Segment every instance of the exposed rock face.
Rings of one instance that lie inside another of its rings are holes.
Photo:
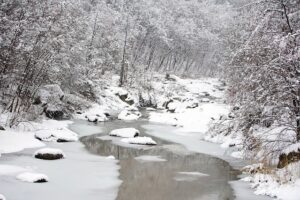
[[[6,129],[4,127],[0,125],[0,131],[4,131]]]
[[[284,153],[279,156],[279,161],[277,167],[278,168],[283,168],[289,164],[295,162],[299,161],[300,159],[300,149],[297,150],[299,151],[293,151],[287,154]]]

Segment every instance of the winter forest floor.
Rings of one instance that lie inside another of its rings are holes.
[[[239,142],[239,137],[226,136],[217,138],[209,133],[211,125],[222,117],[229,115],[229,107],[224,100],[224,85],[216,79],[181,79],[173,75],[170,80],[156,82],[153,86],[156,93],[157,108],[137,108],[137,103],[130,107],[121,100],[121,95],[126,96],[127,101],[131,99],[137,102],[137,91],[128,89],[120,88],[114,83],[106,89],[105,94],[101,96],[101,105],[93,104],[90,108],[76,114],[68,121],[62,121],[50,120],[45,117],[41,120],[28,123],[22,123],[18,126],[13,128],[3,127],[7,130],[0,131],[0,195],[0,199],[17,200],[60,199],[87,200],[100,199],[106,200],[119,199],[197,199],[209,200],[234,199],[246,200],[253,199],[260,200],[275,198],[286,200],[300,200],[300,178],[283,185],[273,181],[272,174],[258,174],[251,176],[243,171],[243,167],[258,162],[241,159],[241,153],[237,147],[230,144]],[[41,148],[44,154],[62,155],[64,159],[52,160],[45,160],[35,158]],[[133,128],[120,131],[116,133],[118,137],[108,135],[112,130],[122,128]],[[10,117],[2,114],[1,125]],[[46,180],[46,183],[38,183],[41,179]],[[300,166],[296,162],[294,169]],[[241,180],[252,181],[250,183]]]

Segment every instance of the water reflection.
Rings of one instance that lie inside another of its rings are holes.
[[[123,182],[119,189],[118,200],[189,200],[193,199],[204,200],[229,200],[234,199],[233,192],[227,181],[236,179],[237,172],[233,170],[227,162],[217,158],[202,154],[191,153],[185,154],[175,153],[167,146],[179,146],[176,144],[171,144],[165,141],[155,138],[155,140],[159,142],[159,146],[139,149],[137,148],[130,148],[118,145],[113,143],[109,140],[102,140],[98,138],[100,134],[81,138],[81,140],[86,146],[89,151],[93,153],[105,156],[113,155],[120,160],[120,178]],[[164,162],[141,162],[135,159],[136,156],[151,155],[159,156],[168,161]],[[107,123],[97,126],[103,126],[106,134],[110,129],[124,127],[124,122],[116,121],[113,123]],[[177,172],[199,172],[210,176],[199,176],[180,174]],[[126,123],[127,126],[134,127],[142,130],[141,125],[147,122],[137,122],[135,123]],[[180,181],[177,177],[180,175]]]

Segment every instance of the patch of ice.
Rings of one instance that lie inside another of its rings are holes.
[[[140,133],[139,130],[138,130],[134,128],[120,128],[122,129],[117,129],[113,130],[108,134],[111,136],[122,137],[127,138],[131,138],[139,136]]]
[[[22,172],[29,170],[28,169],[21,167],[13,165],[2,165],[1,163],[0,168],[0,175],[7,175],[16,174]]]
[[[159,156],[143,155],[141,156],[135,157],[135,159],[141,162],[164,162],[168,160],[162,158]]]
[[[1,131],[0,136],[0,153],[11,153],[21,151],[27,148],[35,148],[45,146],[45,144],[38,140],[34,138],[34,134],[30,132],[20,132],[12,131],[8,130],[10,131]]]
[[[136,137],[132,138],[125,138],[121,140],[122,142],[132,144],[148,145],[155,145],[157,144],[152,138],[148,137]]]
[[[37,173],[27,172],[26,172],[19,174],[17,177],[17,179],[21,180],[21,181],[34,183],[39,182],[48,182],[49,179],[48,178],[45,174]]]

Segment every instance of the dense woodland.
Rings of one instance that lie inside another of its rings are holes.
[[[120,86],[128,86],[148,75],[156,72],[177,74],[182,76],[197,77],[209,76],[222,78],[228,84],[227,101],[232,105],[234,117],[230,122],[231,126],[230,131],[241,132],[245,138],[243,148],[254,154],[261,148],[267,148],[265,157],[276,155],[286,146],[300,141],[300,0],[203,0],[93,0],[0,0],[0,102],[6,112],[22,115],[32,109],[38,89],[47,84],[57,84],[65,91],[74,95],[82,96],[91,101],[95,101],[95,96],[92,91],[93,83],[99,85],[109,83],[111,74],[120,74]],[[276,137],[266,137],[267,132],[262,136],[256,135],[257,127],[283,127],[277,133]]]

